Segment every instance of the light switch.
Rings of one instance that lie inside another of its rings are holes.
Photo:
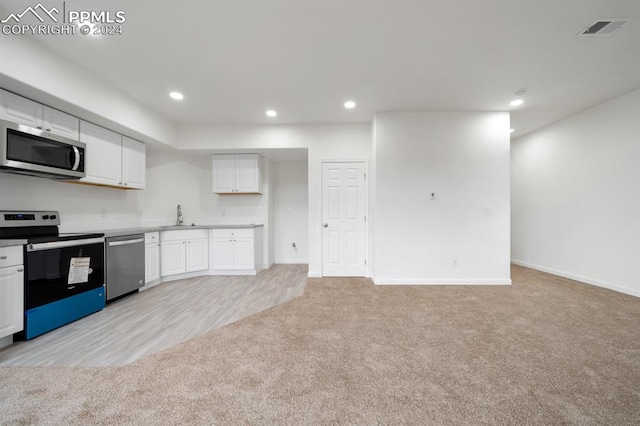
[[[492,216],[492,208],[488,207],[485,207],[484,210],[484,215],[487,216]]]

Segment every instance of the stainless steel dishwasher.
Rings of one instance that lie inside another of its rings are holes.
[[[137,290],[144,285],[145,275],[145,257],[144,234],[136,234],[123,236],[106,238],[106,294],[107,302]]]

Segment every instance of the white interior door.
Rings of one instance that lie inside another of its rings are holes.
[[[365,208],[365,165],[361,162],[352,163],[322,163],[322,188],[323,276],[364,276],[366,269],[365,258],[366,227]]]

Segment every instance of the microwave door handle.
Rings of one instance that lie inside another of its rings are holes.
[[[75,160],[74,164],[72,168],[73,171],[77,171],[78,167],[80,163],[80,155],[79,151],[77,147],[73,146],[73,151],[75,156]]]

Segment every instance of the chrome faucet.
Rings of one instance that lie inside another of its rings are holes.
[[[176,225],[179,226],[183,225],[183,216],[182,212],[181,205],[178,205],[177,208],[177,221]]]

